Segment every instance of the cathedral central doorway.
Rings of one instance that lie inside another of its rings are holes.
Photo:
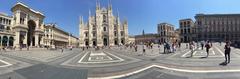
[[[108,43],[107,38],[104,38],[103,41],[104,46],[107,46],[108,45],[107,41]]]
[[[36,26],[35,22],[31,20],[29,21],[28,22],[28,26],[27,39],[27,46],[32,46],[30,45],[35,46],[35,40],[34,33]]]

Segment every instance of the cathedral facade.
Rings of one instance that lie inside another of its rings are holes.
[[[128,43],[128,24],[127,20],[124,20],[122,23],[120,20],[119,13],[117,13],[117,17],[113,15],[111,2],[110,1],[107,8],[103,7],[104,8],[100,7],[100,3],[98,0],[96,3],[96,11],[95,15],[91,15],[91,11],[89,11],[89,15],[88,20],[85,24],[82,16],[80,16],[79,31],[80,35],[79,40],[79,46],[82,47],[87,46],[91,47],[96,46],[109,46],[120,45],[124,45]]]

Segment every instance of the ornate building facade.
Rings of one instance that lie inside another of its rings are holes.
[[[196,14],[195,18],[196,20],[196,32],[198,40],[199,41],[203,40],[218,41],[226,41],[224,40],[238,41],[240,38],[240,14]]]
[[[114,16],[112,11],[112,7],[111,3],[109,3],[107,8],[101,7],[100,8],[100,3],[98,0],[96,3],[96,12],[94,16],[91,15],[91,11],[89,11],[88,23],[84,23],[82,15],[80,18],[79,31],[80,35],[79,40],[79,45],[80,47],[87,46],[91,46],[89,47],[96,46],[106,46],[123,45],[127,43],[128,43],[128,23],[126,19],[122,24],[120,21],[119,13],[118,12],[117,16]]]
[[[12,18],[13,20],[12,16],[8,16],[7,14],[1,13],[0,14],[0,46],[13,46],[14,38],[14,34],[12,28]]]
[[[44,37],[43,42],[44,40],[44,46],[53,47],[51,48],[60,47],[69,47],[67,46],[77,47],[78,45],[78,38],[74,36],[68,32],[65,31],[59,28],[56,24],[51,23],[49,24],[45,24],[44,27]]]
[[[40,46],[40,45],[42,42],[42,36],[44,35],[43,28],[44,30],[43,23],[43,19],[46,17],[41,13],[39,12],[34,10],[23,4],[18,2],[14,7],[13,6],[11,10],[13,13],[13,26],[12,28],[14,32],[15,38],[14,42],[14,46],[18,47],[23,46],[23,47],[28,46]]]
[[[192,19],[188,18],[189,19],[183,19],[179,20],[180,32],[181,43],[182,42],[189,42],[194,40],[194,33],[195,35],[194,26],[194,21]]]
[[[162,43],[167,42],[174,42],[179,39],[177,35],[176,37],[176,34],[174,34],[178,32],[175,32],[174,27],[174,25],[167,23],[161,23],[159,24],[158,25],[158,33],[160,37],[160,41],[158,41]]]
[[[43,26],[45,25],[43,21],[44,21],[45,16],[40,12],[32,9],[26,5],[20,2],[17,2],[11,9],[13,15],[10,16],[6,14],[2,13],[0,13],[0,46],[10,47],[15,46],[18,48],[19,47],[36,47],[51,46],[53,43],[55,47],[56,46],[74,46],[76,47],[78,43],[77,38],[72,35],[69,35],[69,33],[55,27],[51,28],[51,26]],[[64,40],[60,40],[60,43],[55,41],[59,41],[59,38],[64,38]],[[49,39],[49,38],[53,38],[54,39]]]

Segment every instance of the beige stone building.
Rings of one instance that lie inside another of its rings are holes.
[[[127,43],[128,43],[128,23],[126,19],[122,24],[120,21],[119,12],[117,16],[114,16],[113,14],[112,7],[111,3],[109,3],[107,8],[101,7],[100,8],[100,4],[97,0],[96,5],[96,12],[94,16],[91,15],[91,11],[89,11],[88,23],[84,23],[83,18],[84,17],[80,17],[79,31],[80,31],[79,45],[80,47],[87,46],[91,46],[89,47],[96,46],[106,46],[123,45]]]
[[[153,34],[148,34],[136,35],[135,38],[135,43],[138,44],[142,44],[147,42],[158,43],[159,43],[160,38],[159,40],[160,37],[159,34],[155,34],[157,33]]]
[[[193,35],[194,33],[194,21],[192,19],[188,18],[189,19],[183,19],[179,20],[180,32],[181,43],[182,42],[188,42],[193,41],[194,37]]]
[[[45,26],[44,27],[45,24],[43,23],[45,16],[40,12],[32,9],[23,3],[17,2],[11,9],[13,15],[10,16],[6,14],[2,13],[0,13],[0,46],[4,46],[29,47],[33,47],[52,46],[75,46],[75,48],[78,44],[78,38],[54,26],[49,25]]]
[[[202,40],[220,41],[230,40],[233,41],[238,41],[240,38],[240,14],[196,14],[195,18],[196,20],[196,33],[199,41]]]
[[[44,46],[53,47],[53,48],[58,47],[66,47],[70,46],[77,47],[78,43],[78,38],[67,32],[61,29],[55,24],[47,24],[43,27],[45,27],[44,30],[45,34],[44,32]]]
[[[135,37],[133,36],[129,36],[128,40],[128,44],[134,44],[135,42]]]
[[[176,41],[178,42],[181,41],[180,34],[180,29],[175,29],[177,30],[174,30],[173,38],[173,42],[177,42]]]
[[[14,33],[12,29],[12,18],[13,20],[12,16],[8,16],[8,15],[4,13],[0,13],[0,46],[13,46],[14,38],[15,34],[14,36]]]
[[[11,9],[12,13],[13,11],[12,29],[14,32],[14,46],[18,47],[23,46],[34,46],[39,47],[42,43],[43,45],[42,37],[44,34],[44,30],[43,32],[44,26],[43,21],[45,17],[43,14],[30,8],[27,6],[19,2],[18,1]]]
[[[159,24],[158,25],[158,33],[160,36],[160,41],[161,43],[168,42],[175,42],[177,38],[176,37],[174,33],[175,33],[174,26],[174,25],[167,23],[161,23]]]

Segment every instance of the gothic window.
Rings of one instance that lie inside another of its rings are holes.
[[[123,30],[122,32],[121,30],[121,36],[125,35],[124,34]]]
[[[106,15],[103,15],[103,22],[106,22],[107,18]]]
[[[117,26],[115,24],[114,29],[115,30],[117,30]]]
[[[103,31],[107,31],[106,26],[105,28],[104,26]]]
[[[93,30],[96,30],[96,26],[94,24],[93,26]]]
[[[114,32],[114,36],[117,36],[117,32],[115,30]]]
[[[85,33],[85,37],[88,37],[88,33],[86,31]]]
[[[96,35],[95,31],[94,33],[93,31],[93,37],[97,36]]]

